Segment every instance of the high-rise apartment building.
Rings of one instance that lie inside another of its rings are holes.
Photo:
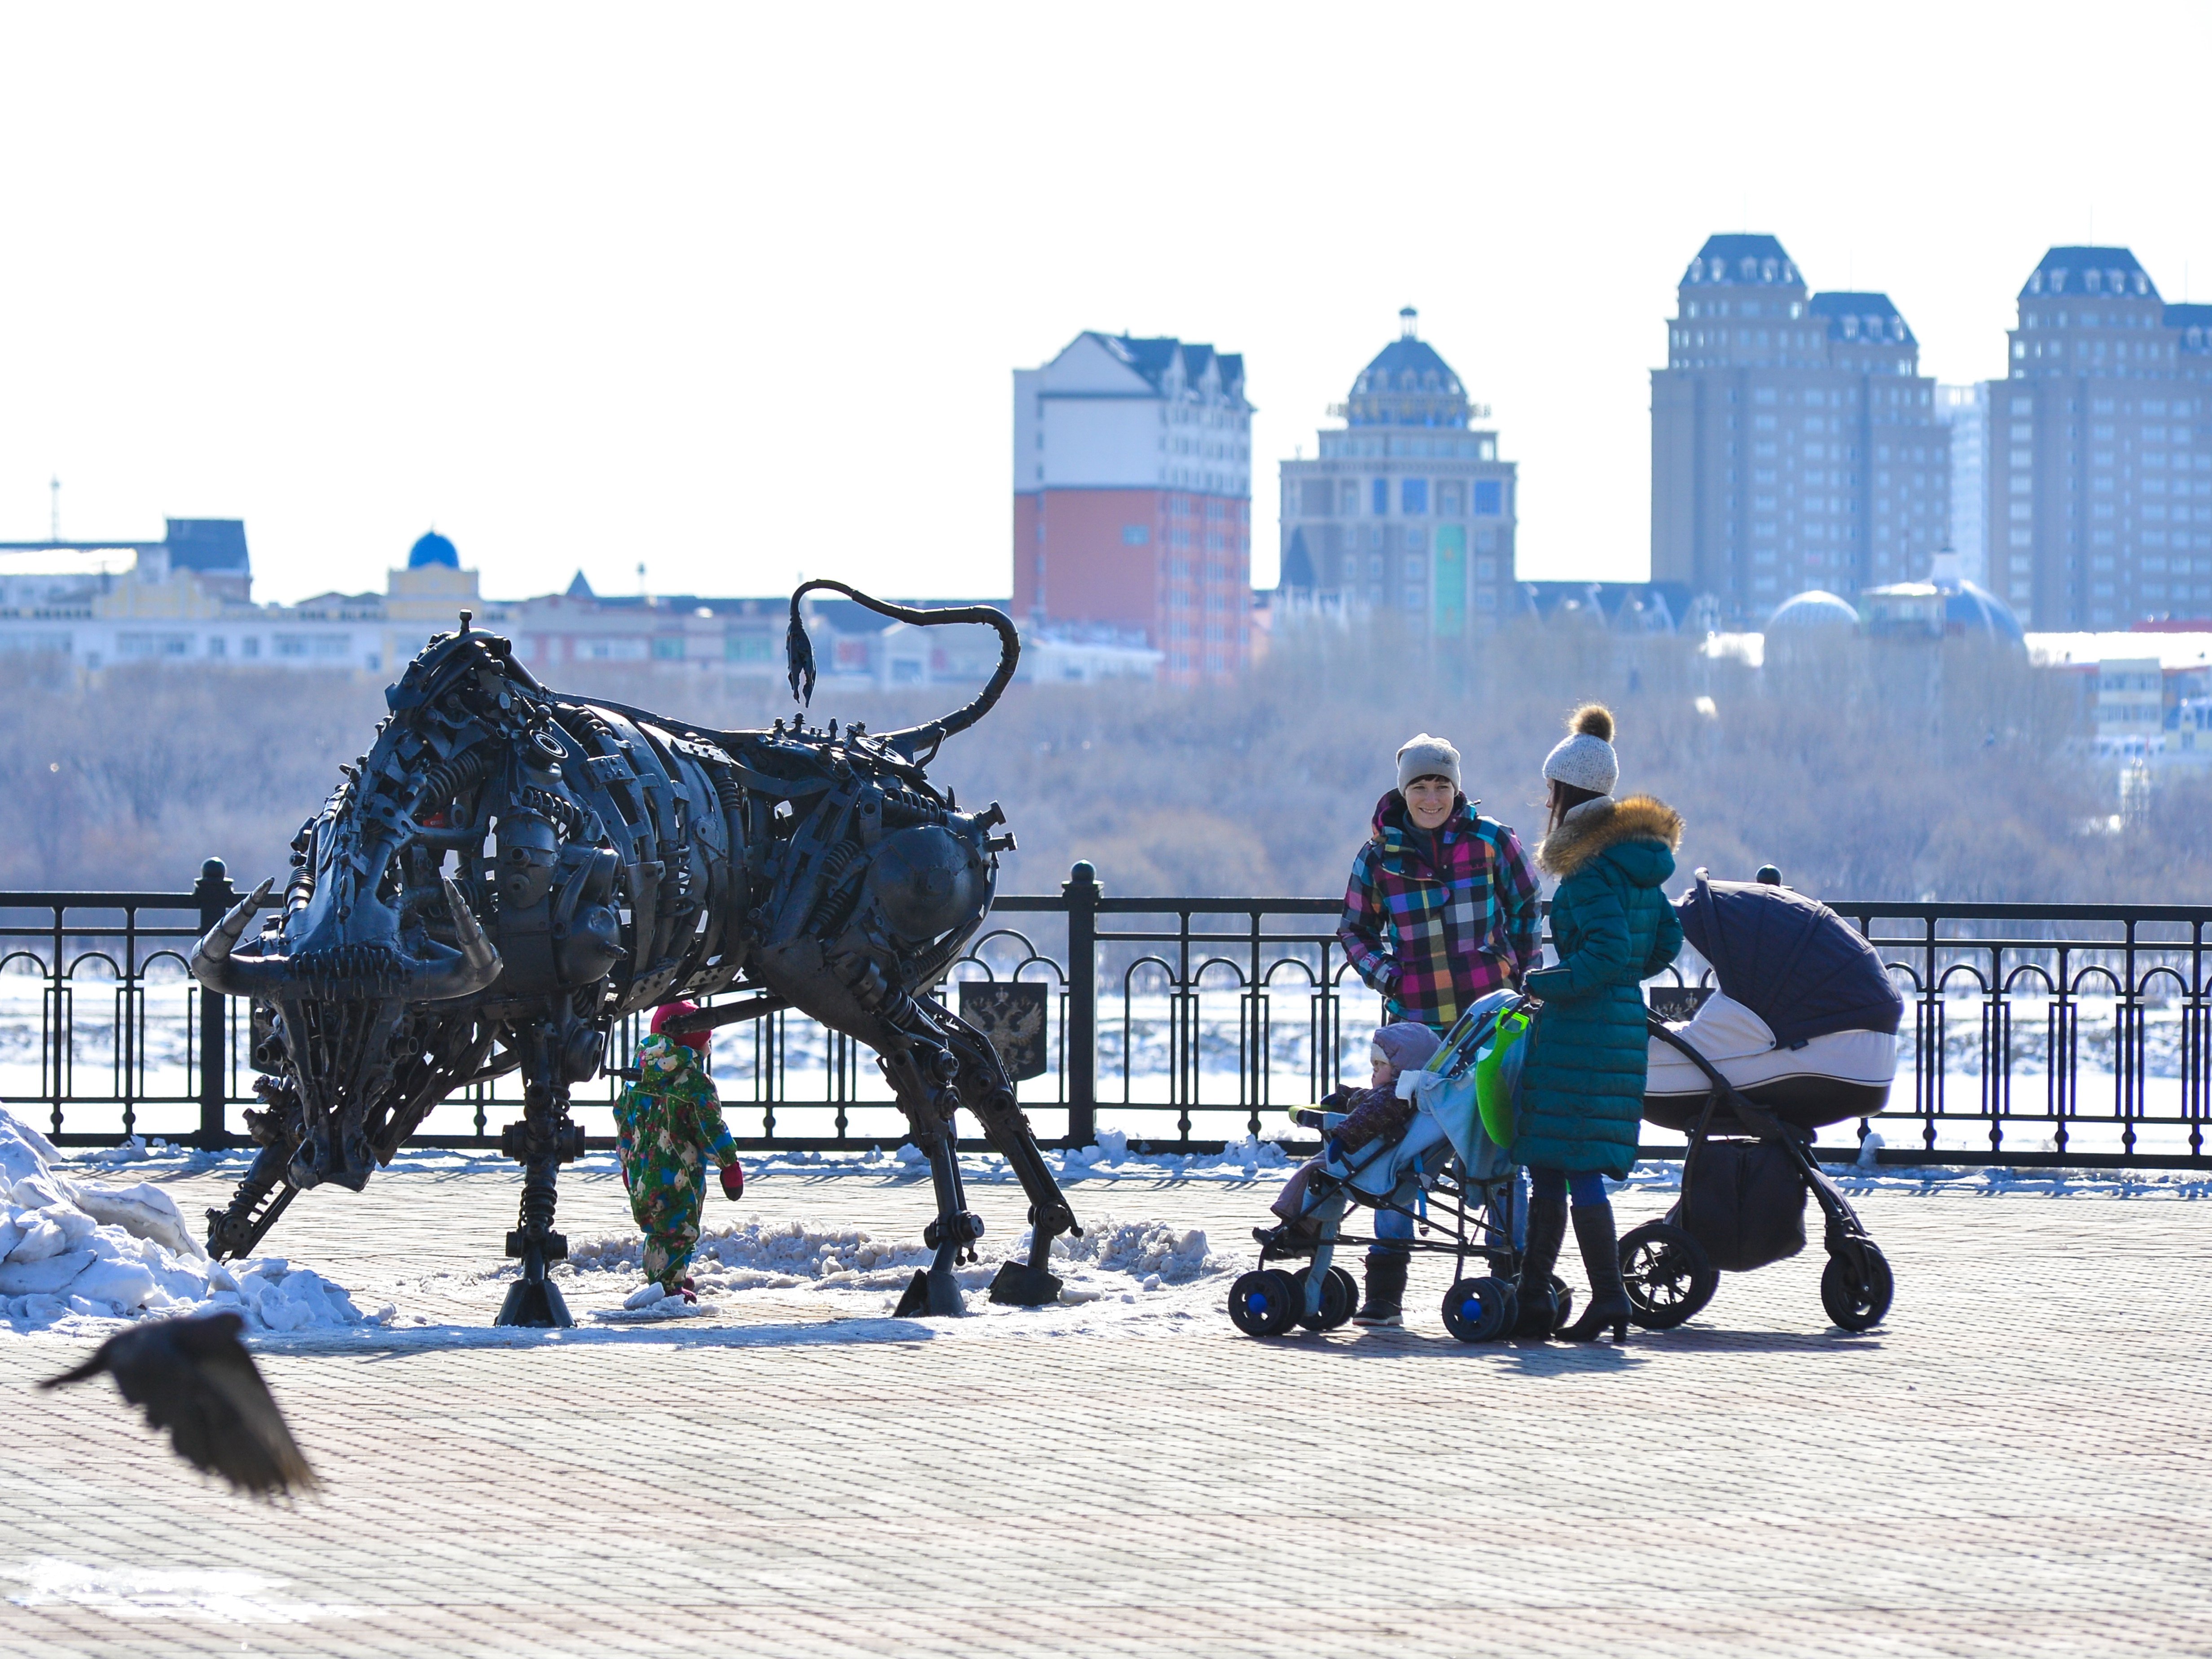
[[[1401,332],[1358,376],[1346,403],[1328,411],[1345,419],[1345,428],[1319,432],[1317,458],[1281,462],[1282,587],[1364,610],[1392,609],[1426,619],[1431,632],[1445,638],[1486,631],[1512,608],[1516,467],[1498,459],[1497,434],[1471,423],[1488,417],[1488,409],[1471,403],[1459,378],[1437,351],[1417,336],[1417,313],[1409,307],[1401,313]]]
[[[1950,434],[1950,461],[1948,544],[1958,558],[1958,574],[1978,585],[1988,585],[1986,470],[1989,423],[1989,383],[1937,386],[1935,406],[1937,420]]]
[[[2008,335],[2008,377],[1990,386],[1990,458],[1987,482],[1991,587],[2040,629],[2116,629],[2145,618],[2212,617],[2212,306],[2168,305],[2125,247],[2052,247],[2019,293],[2017,325]]]
[[[1037,623],[1097,625],[1134,635],[1163,653],[1161,677],[1182,684],[1234,676],[1246,665],[1250,647],[1250,416],[1242,357],[1171,338],[1139,338],[1085,331],[1042,368],[1014,372],[1014,598],[1017,617]]]
[[[1813,587],[1845,592],[1921,574],[1948,532],[1949,435],[1936,422],[1933,382],[1917,373],[1917,343],[1899,311],[1882,293],[1812,293],[1778,240],[1766,234],[1713,235],[1685,271],[1668,333],[1668,366],[1652,372],[1652,580],[1678,582],[1716,600],[1723,617],[1758,619],[1789,594]]]

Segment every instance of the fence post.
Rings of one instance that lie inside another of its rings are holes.
[[[200,1050],[198,1058],[200,1124],[196,1143],[204,1150],[221,1150],[230,1145],[225,1121],[227,1101],[227,996],[203,985],[198,990]],[[192,894],[199,907],[199,927],[204,937],[239,899],[221,859],[206,860]]]
[[[1088,1146],[1096,1142],[1097,1073],[1096,999],[1097,907],[1101,893],[1094,866],[1089,861],[1077,861],[1062,889],[1067,908],[1068,965],[1067,1075],[1068,1139],[1072,1145]]]

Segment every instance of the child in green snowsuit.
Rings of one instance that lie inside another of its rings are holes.
[[[620,1160],[635,1220],[644,1235],[643,1272],[668,1292],[695,1299],[691,1281],[684,1275],[700,1234],[705,1173],[702,1152],[714,1156],[726,1195],[734,1201],[743,1194],[743,1172],[704,1062],[708,1033],[668,1035],[662,1030],[670,1020],[696,1010],[688,1001],[658,1007],[649,1036],[636,1051],[638,1079],[625,1090],[614,1107]]]

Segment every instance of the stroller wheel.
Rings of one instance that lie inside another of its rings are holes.
[[[1289,1329],[1303,1307],[1303,1288],[1290,1273],[1273,1268],[1247,1272],[1233,1284],[1228,1306],[1234,1323],[1243,1334],[1256,1338],[1279,1335]]]
[[[1513,1284],[1492,1276],[1457,1280],[1446,1293],[1443,1305],[1443,1320],[1449,1333],[1462,1342],[1474,1343],[1497,1340],[1513,1327],[1517,1316],[1517,1299]]]
[[[1330,1277],[1341,1291],[1343,1313],[1340,1317],[1332,1318],[1323,1328],[1334,1329],[1349,1321],[1358,1306],[1360,1295],[1360,1283],[1348,1270],[1340,1266],[1331,1266]],[[1325,1298],[1324,1307],[1330,1305]]]
[[[1874,1245],[1866,1243],[1860,1247],[1866,1267],[1863,1279],[1844,1253],[1832,1255],[1822,1273],[1821,1295],[1823,1304],[1834,1323],[1847,1332],[1862,1332],[1880,1322],[1889,1309],[1893,1293],[1893,1277],[1886,1259]]]
[[[1554,1308],[1553,1330],[1571,1322],[1574,1299],[1573,1290],[1561,1277],[1555,1273],[1550,1277],[1549,1284]]]
[[[1349,1322],[1358,1304],[1358,1283],[1343,1268],[1332,1267],[1323,1282],[1320,1315],[1310,1317],[1301,1313],[1294,1322],[1301,1328],[1316,1332],[1333,1331]],[[1301,1308],[1305,1285],[1304,1274],[1295,1278]]]
[[[1719,1275],[1700,1245],[1683,1229],[1666,1221],[1652,1221],[1632,1229],[1620,1241],[1619,1250],[1624,1282],[1636,1323],[1648,1329],[1671,1329],[1683,1323],[1706,1305],[1717,1289]]]

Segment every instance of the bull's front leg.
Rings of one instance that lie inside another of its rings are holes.
[[[524,1120],[506,1126],[501,1137],[502,1152],[523,1164],[524,1179],[518,1227],[507,1236],[506,1254],[520,1261],[520,1275],[508,1291],[495,1323],[502,1326],[568,1328],[574,1322],[558,1289],[549,1279],[550,1264],[567,1256],[566,1239],[555,1230],[557,1167],[579,1155],[583,1146],[580,1129],[568,1120],[568,1086],[555,1062],[552,1018],[522,1024],[514,1033],[526,1084]]]

